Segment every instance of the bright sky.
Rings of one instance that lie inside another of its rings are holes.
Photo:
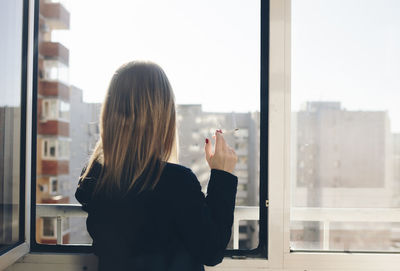
[[[400,0],[318,0],[293,0],[292,15],[292,108],[297,109],[301,103],[308,100],[341,101],[343,106],[349,110],[383,110],[388,111],[391,122],[392,130],[400,132],[400,15]]]
[[[164,68],[173,86],[178,103],[201,103],[206,111],[250,111],[259,110],[259,0],[206,0],[200,1],[178,0],[116,0],[112,1],[86,0],[66,0],[67,6],[71,13],[71,30],[53,37],[62,41],[70,50],[70,82],[83,89],[85,101],[102,101],[111,75],[122,63],[136,59],[148,59],[157,62]],[[292,0],[292,109],[297,110],[303,102],[312,100],[340,101],[347,110],[387,110],[389,114],[393,130],[400,131],[400,49],[400,15],[400,1],[396,0]]]
[[[177,0],[115,0],[111,1],[87,0],[65,1],[71,15],[71,24],[70,31],[59,31],[53,38],[62,42],[70,49],[70,82],[84,90],[84,100],[92,102],[99,102],[103,100],[106,88],[113,73],[120,65],[131,60],[142,59],[154,61],[161,65],[167,74],[174,89],[177,103],[191,103],[202,104],[205,110],[218,111],[250,111],[259,110],[259,76],[260,4],[258,0],[205,0],[199,1]]]

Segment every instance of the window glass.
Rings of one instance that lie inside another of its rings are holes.
[[[49,149],[50,149],[49,153],[50,155],[48,156],[52,157],[56,157],[56,146],[55,142],[56,143],[55,141],[51,141],[52,144],[50,145]]]
[[[70,115],[70,107],[69,103],[62,100],[52,98],[50,99],[43,99],[42,104],[43,104],[42,115],[42,122],[45,122],[49,120],[56,120],[69,121]]]
[[[44,100],[43,103],[43,117],[46,117],[50,115],[50,105],[48,100]]]
[[[400,97],[400,84],[398,72],[400,68],[400,18],[398,14],[400,2],[387,0],[377,1],[366,1],[305,0],[292,2],[292,31],[291,106],[292,112],[291,125],[291,200],[290,245],[292,250],[359,251],[400,251],[398,246],[400,195],[400,161],[399,157],[400,112],[398,104]]]
[[[68,159],[69,159],[69,147],[70,143],[68,139],[59,139],[44,139],[43,142],[43,158]]]
[[[69,159],[69,141],[65,140],[60,140],[56,143],[58,143],[58,158],[63,159]]]
[[[69,120],[70,114],[70,107],[69,103],[62,101],[60,101],[59,106],[59,118],[62,120]]]
[[[48,147],[49,149],[48,145],[48,141],[46,140],[44,140],[43,144],[44,148],[43,146],[44,150],[43,153],[43,157],[47,157],[49,156],[49,152]]]
[[[20,145],[21,141],[21,101],[22,51],[23,1],[8,0],[0,1],[0,34],[1,38],[0,47],[0,141],[0,253],[5,249],[22,240],[20,220],[20,208],[22,208],[20,195],[21,169]]]
[[[44,218],[43,219],[43,236],[46,237],[55,237],[56,229],[56,219],[54,218],[50,218],[46,217]]]
[[[55,178],[51,178],[50,181],[50,185],[51,193],[53,194],[57,194],[58,192],[58,180]]]
[[[42,116],[43,116],[42,120],[44,121],[57,119],[58,115],[58,104],[57,100],[53,99],[43,99],[43,107]]]
[[[53,139],[43,139],[43,158],[55,158],[56,156],[56,149],[57,141]]]
[[[112,75],[121,64],[133,60],[150,60],[159,64],[164,69],[172,84],[176,98],[179,141],[179,162],[192,169],[206,192],[210,171],[204,157],[204,143],[207,136],[210,140],[216,129],[222,129],[230,146],[235,149],[239,157],[235,173],[239,178],[240,184],[236,203],[240,206],[250,206],[258,212],[259,200],[260,55],[260,0],[238,1],[225,0],[221,1],[153,0],[120,0],[113,2],[89,0],[85,1],[61,1],[61,5],[70,16],[69,24],[62,18],[46,17],[45,8],[49,1],[41,2],[40,8],[45,26],[39,30],[40,39],[47,42],[60,43],[69,50],[69,63],[64,66],[43,52],[45,77],[39,87],[46,99],[56,99],[60,104],[61,119],[70,119],[68,124],[41,122],[38,137],[56,137],[60,145],[56,159],[59,171],[52,171],[45,160],[38,159],[37,167],[42,169],[38,178],[47,184],[49,176],[58,177],[59,187],[65,187],[57,199],[45,193],[36,199],[38,203],[47,202],[50,198],[52,203],[77,203],[74,194],[81,170],[99,137],[98,123],[101,103]],[[254,219],[249,211],[249,216],[243,215],[242,230],[237,243],[240,249],[250,249],[258,246],[258,223],[246,219]],[[70,218],[70,243],[79,243],[81,239],[91,243],[90,238],[83,238],[81,234],[87,231],[84,219]],[[59,81],[70,87],[67,95],[60,91],[57,97],[51,97],[49,90]],[[63,68],[70,73],[68,77],[60,77]],[[70,139],[65,147],[60,139]],[[90,12],[91,20],[86,18]],[[239,129],[231,134],[226,133]],[[231,241],[230,248],[235,246]]]
[[[68,83],[68,79],[69,75],[68,66],[61,62],[57,60],[45,60],[43,61],[44,69],[44,76],[43,80],[56,81],[64,83]]]

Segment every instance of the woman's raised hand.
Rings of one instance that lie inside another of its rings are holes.
[[[230,173],[233,173],[238,158],[235,152],[226,142],[222,134],[221,130],[217,130],[215,136],[216,141],[215,144],[215,150],[213,154],[212,149],[212,145],[211,141],[206,138],[205,151],[206,159],[211,169],[216,169],[226,171]]]

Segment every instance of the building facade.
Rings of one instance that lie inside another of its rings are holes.
[[[291,142],[292,162],[292,192],[291,207],[324,208],[386,208],[395,207],[395,189],[396,185],[393,168],[393,136],[391,132],[389,117],[387,111],[350,111],[342,108],[340,102],[307,102],[302,110],[293,114],[292,121],[292,138]],[[372,226],[367,223],[336,222],[330,225],[330,249],[347,250],[368,250],[370,244],[376,245],[375,249],[383,249],[390,246],[391,238],[390,226],[378,222]],[[291,226],[291,240],[295,248],[297,243],[301,248],[320,249],[322,234],[320,221],[299,223]]]
[[[70,14],[61,3],[40,0],[39,25],[38,87],[37,116],[37,184],[36,203],[69,203],[70,199],[63,187],[69,180],[69,163],[70,155],[69,151],[70,139],[69,125],[70,119],[70,102],[68,74],[69,58],[69,50],[60,43],[52,41],[52,32],[58,30],[65,30],[69,29]],[[56,218],[39,218],[36,224],[36,239],[39,243],[56,244]],[[69,243],[69,221],[65,219],[63,225],[63,243]]]

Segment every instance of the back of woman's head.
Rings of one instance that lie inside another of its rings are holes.
[[[167,77],[163,70],[155,63],[134,61],[121,66],[112,77],[101,112],[100,123],[100,138],[91,157],[87,168],[82,177],[86,176],[95,161],[100,162],[103,166],[102,174],[96,185],[96,192],[104,191],[106,195],[123,194],[137,186],[140,191],[154,188],[160,177],[164,164],[170,157],[175,144],[176,128],[175,106],[173,92]]]

